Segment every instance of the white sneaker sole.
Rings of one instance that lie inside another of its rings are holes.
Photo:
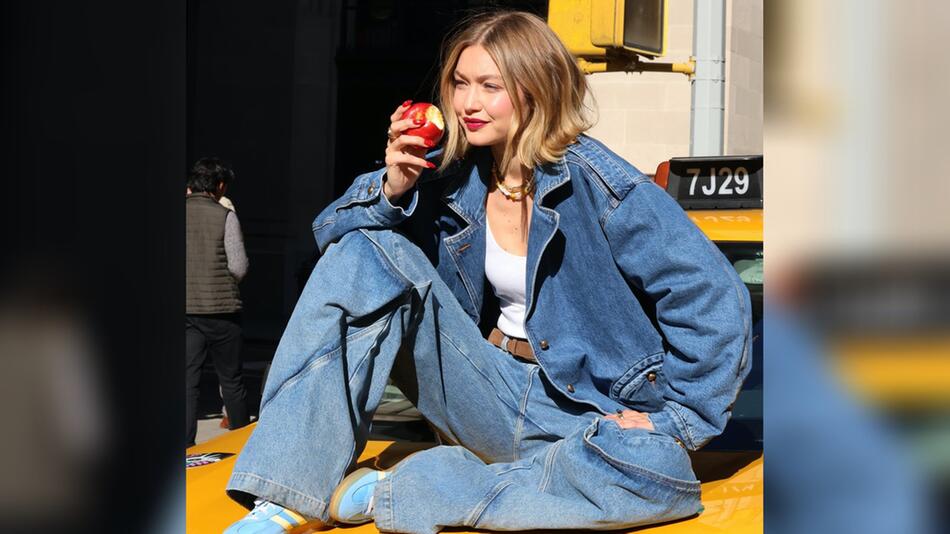
[[[330,501],[329,514],[332,519],[340,523],[352,525],[357,525],[372,522],[373,518],[366,518],[365,520],[355,521],[340,518],[339,509],[344,494],[359,480],[369,473],[377,471],[369,468],[364,467],[356,470],[345,477],[334,491]]]

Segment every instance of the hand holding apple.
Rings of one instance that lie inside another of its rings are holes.
[[[434,164],[424,159],[426,149],[434,147],[442,135],[444,124],[441,113],[436,106],[426,103],[418,103],[414,105],[408,100],[395,110],[391,117],[390,135],[391,139],[387,145],[385,162],[387,166],[386,177],[383,187],[383,191],[391,201],[395,201],[413,187],[423,168],[435,168]]]

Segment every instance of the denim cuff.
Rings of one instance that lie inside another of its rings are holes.
[[[685,427],[685,423],[672,407],[667,402],[662,411],[651,413],[648,416],[657,432],[663,433],[673,437],[683,443],[685,447],[691,450],[695,450],[694,445],[688,434]]]
[[[228,483],[226,489],[229,496],[243,506],[250,509],[254,506],[249,504],[254,497],[268,500],[290,509],[311,519],[318,519],[327,524],[331,521],[328,514],[328,504],[322,500],[253,474],[243,472],[233,473]]]
[[[392,506],[392,480],[394,471],[390,471],[384,479],[377,482],[374,492],[374,501],[373,512],[374,522],[377,529],[383,532],[391,532],[395,530],[394,521],[394,514]]]
[[[418,200],[418,190],[414,187],[405,193],[395,206],[383,192],[383,185],[385,181],[385,168],[382,172],[372,177],[377,199],[370,197],[371,200],[379,200],[373,206],[376,213],[382,220],[394,226],[400,223],[414,213]],[[407,206],[406,197],[407,195],[411,195]]]

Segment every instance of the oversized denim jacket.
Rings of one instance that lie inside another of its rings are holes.
[[[566,396],[609,414],[623,407],[648,412],[656,429],[680,440],[688,449],[697,449],[724,430],[739,389],[751,366],[751,309],[748,291],[724,256],[689,219],[673,199],[636,168],[592,138],[581,135],[559,162],[535,168],[536,192],[529,232],[527,258],[525,331],[546,377]],[[412,190],[395,206],[381,192],[385,169],[361,175],[344,194],[315,219],[312,229],[321,252],[348,232],[358,229],[396,228],[422,249],[472,319],[484,325],[498,318],[483,316],[486,298],[495,299],[485,281],[486,225],[485,208],[490,162],[487,150],[474,148],[470,156],[441,173],[425,170]]]

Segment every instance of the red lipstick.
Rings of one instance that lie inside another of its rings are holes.
[[[468,129],[471,131],[476,131],[483,127],[483,126],[487,124],[487,121],[477,120],[479,119],[464,118],[463,121]]]

